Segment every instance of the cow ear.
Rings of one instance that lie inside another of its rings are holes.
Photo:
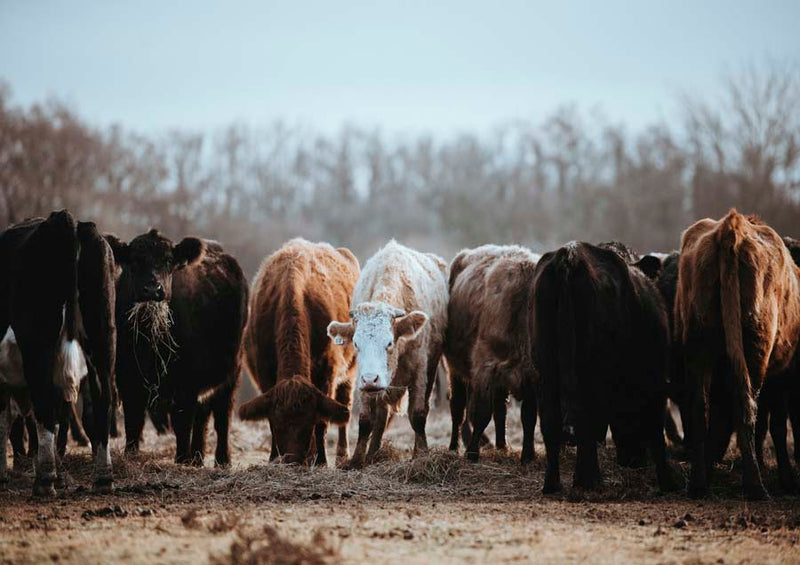
[[[327,328],[327,334],[333,341],[337,345],[345,345],[352,340],[355,330],[353,322],[343,322],[331,321]]]
[[[270,416],[274,408],[274,401],[273,388],[271,390],[241,405],[238,412],[241,420],[261,420]]]
[[[175,246],[173,252],[173,261],[176,269],[181,269],[188,265],[193,265],[199,262],[203,257],[205,253],[206,245],[201,239],[194,237],[186,237]]]
[[[428,316],[424,312],[418,311],[413,311],[405,315],[397,318],[394,321],[393,327],[395,340],[399,340],[400,338],[413,339],[420,331],[428,320]]]
[[[129,245],[126,243],[121,241],[118,237],[113,234],[105,234],[104,237],[112,250],[115,261],[120,264],[129,262]]]
[[[662,266],[661,260],[657,257],[653,255],[646,255],[633,265],[637,267],[649,278],[653,280],[657,279],[660,274]]]
[[[345,405],[319,392],[317,394],[317,420],[323,421],[338,425],[343,425],[348,423],[350,416],[350,409]]]

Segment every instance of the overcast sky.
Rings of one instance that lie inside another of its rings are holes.
[[[0,76],[10,83],[15,101],[27,104],[55,94],[97,125],[117,122],[146,133],[174,127],[208,130],[236,120],[257,124],[280,118],[330,132],[346,122],[398,132],[428,131],[441,135],[463,130],[480,130],[510,118],[540,118],[561,104],[574,102],[586,111],[599,106],[612,121],[623,121],[634,128],[675,115],[675,94],[683,90],[711,95],[723,71],[771,57],[781,60],[800,58],[800,1],[640,1],[532,2],[445,1],[396,2],[298,1],[154,2],[0,0]]]

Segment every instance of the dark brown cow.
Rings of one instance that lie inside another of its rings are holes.
[[[241,337],[247,317],[248,284],[237,261],[216,242],[187,236],[176,244],[154,229],[126,243],[108,235],[120,273],[117,282],[116,318],[118,331],[117,380],[125,418],[126,452],[138,452],[148,407],[161,415],[168,411],[176,439],[175,462],[202,465],[206,446],[206,430],[213,412],[216,437],[215,464],[224,466],[230,463],[228,435],[234,395],[241,369]]]
[[[536,402],[534,386],[534,369],[529,350],[527,306],[532,287],[532,276],[539,256],[522,247],[487,245],[471,250],[464,250],[455,257],[450,267],[449,287],[448,324],[445,342],[445,353],[450,371],[452,431],[450,449],[457,450],[459,430],[466,405],[472,429],[466,452],[468,458],[477,461],[482,433],[494,413],[497,449],[505,448],[506,402],[509,392],[522,401],[523,446],[521,459],[524,464],[534,457],[533,435],[536,419]]]
[[[675,308],[676,335],[682,342],[689,390],[692,398],[691,418],[693,450],[689,494],[696,497],[707,494],[714,454],[723,441],[727,442],[726,421],[709,409],[720,404],[722,414],[729,413],[742,456],[744,493],[750,498],[765,498],[767,494],[762,483],[754,448],[755,400],[766,378],[785,370],[793,359],[800,334],[800,276],[789,252],[776,232],[755,218],[748,218],[732,210],[722,220],[703,219],[687,229],[682,236],[678,291]]]
[[[241,406],[239,413],[244,420],[269,418],[272,435],[271,460],[281,455],[286,463],[311,462],[326,465],[325,443],[328,423],[339,424],[339,440],[337,446],[337,462],[345,461],[348,455],[347,430],[352,383],[355,373],[353,347],[335,347],[328,338],[326,328],[331,321],[348,317],[352,293],[360,272],[358,261],[348,249],[336,249],[325,243],[314,243],[295,238],[264,261],[253,283],[250,320],[244,335],[245,356],[250,375],[263,394]]]
[[[610,425],[620,465],[639,465],[647,446],[655,462],[659,487],[663,490],[674,489],[674,479],[666,461],[663,430],[669,339],[667,319],[662,299],[653,284],[641,271],[624,260],[618,251],[604,247],[572,242],[558,250],[544,255],[536,266],[531,316],[534,360],[540,379],[539,383],[541,422],[547,455],[547,468],[543,491],[547,493],[560,490],[559,456],[562,437],[562,406],[566,405],[574,414],[577,454],[574,487],[597,488],[601,478],[597,455],[597,439],[605,436],[605,430]]]

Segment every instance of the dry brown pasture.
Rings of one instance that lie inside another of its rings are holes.
[[[511,453],[486,449],[476,465],[446,451],[449,434],[449,414],[444,410],[432,414],[428,425],[431,454],[411,462],[411,430],[405,418],[397,418],[386,436],[390,441],[380,461],[362,471],[344,471],[333,468],[300,468],[268,463],[269,433],[266,424],[249,425],[236,421],[232,433],[234,464],[230,470],[176,466],[172,461],[173,440],[147,431],[142,455],[125,459],[118,439],[113,452],[117,491],[109,496],[94,495],[87,489],[91,470],[88,449],[71,446],[65,464],[69,477],[67,488],[53,501],[31,500],[32,474],[15,474],[0,495],[0,563],[8,563],[238,563],[247,564],[533,562],[775,563],[800,561],[800,499],[780,496],[758,504],[744,501],[738,492],[739,474],[732,449],[717,474],[710,500],[690,501],[681,493],[662,495],[655,489],[653,469],[621,470],[615,465],[613,446],[600,451],[605,484],[599,493],[566,492],[561,496],[544,497],[541,493],[544,449],[537,440],[537,459],[529,468],[521,468],[517,460],[521,436],[517,409],[509,410]],[[564,453],[564,485],[570,485],[574,448]],[[766,485],[777,495],[777,476],[771,468]]]

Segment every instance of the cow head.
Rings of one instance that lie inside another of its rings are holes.
[[[127,244],[112,235],[106,235],[106,239],[113,250],[115,261],[122,271],[121,276],[125,277],[132,293],[132,302],[168,301],[171,297],[172,279],[173,272],[200,261],[205,253],[205,243],[196,237],[186,237],[176,245],[169,239],[163,236],[154,228],[145,234],[138,236]]]
[[[242,420],[255,420],[269,418],[270,427],[279,453],[286,463],[303,463],[313,447],[314,426],[322,421],[342,425],[348,422],[350,413],[348,407],[327,396],[301,376],[297,375],[278,383],[267,392],[254,399],[243,404],[238,411]]]
[[[348,322],[331,322],[328,327],[328,335],[336,344],[345,345],[351,340],[356,351],[358,366],[358,386],[360,390],[367,392],[385,391],[389,388],[397,366],[399,358],[408,345],[419,333],[427,322],[429,317],[423,312],[419,311],[406,312],[380,302],[370,302],[358,305],[351,313],[352,320]]]

